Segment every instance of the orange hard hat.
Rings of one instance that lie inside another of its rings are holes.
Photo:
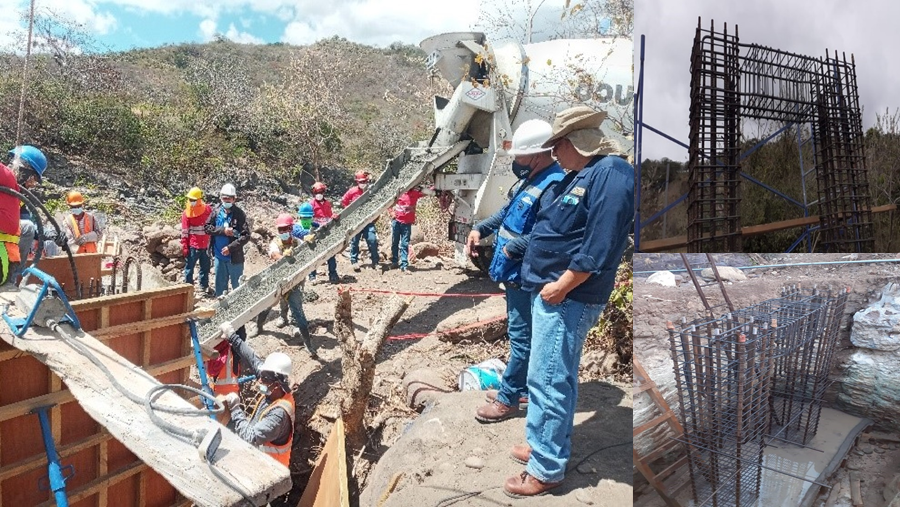
[[[71,191],[66,194],[66,203],[71,206],[79,206],[84,204],[84,198],[81,192],[77,191]]]
[[[326,185],[324,183],[320,182],[315,182],[312,188],[313,193],[324,193],[327,189]]]
[[[368,174],[366,171],[360,170],[355,173],[355,181],[358,182],[364,182],[368,180]]]
[[[276,221],[276,225],[278,228],[287,227],[292,227],[294,224],[293,218],[290,214],[286,213],[282,213],[277,216]]]

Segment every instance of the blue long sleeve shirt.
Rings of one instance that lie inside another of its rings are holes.
[[[577,172],[570,172],[563,180],[547,189],[541,197],[540,206],[522,266],[522,285],[525,290],[538,291],[546,284],[557,281],[566,270],[590,273],[588,279],[571,291],[567,297],[580,302],[592,304],[606,304],[614,285],[617,268],[622,257],[633,220],[634,182],[634,168],[617,156],[599,156],[592,159],[585,168]]]

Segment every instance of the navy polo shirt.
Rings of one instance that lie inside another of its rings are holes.
[[[589,278],[569,293],[568,298],[587,304],[606,304],[614,285],[617,268],[622,257],[633,220],[634,184],[634,168],[618,156],[597,156],[581,171],[568,173],[564,179],[549,188],[543,193],[521,272],[523,290],[539,291],[546,283],[557,281],[566,270],[591,273]]]

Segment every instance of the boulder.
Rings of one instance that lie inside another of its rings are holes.
[[[676,287],[677,284],[675,276],[672,272],[668,271],[657,271],[650,276],[647,280],[647,283],[651,283],[669,287]]]
[[[162,243],[156,248],[156,252],[170,259],[184,258],[183,257],[182,247],[180,239],[170,239],[164,243]]]
[[[855,346],[880,351],[897,351],[900,347],[900,283],[889,283],[883,288],[880,299],[854,315],[851,336],[851,341]]]
[[[421,242],[415,244],[410,247],[410,257],[409,261],[412,262],[416,260],[431,257],[440,257],[440,250],[438,246],[429,242]]]
[[[747,279],[746,275],[740,270],[736,268],[728,266],[717,266],[717,270],[721,279],[724,281],[741,281]],[[700,273],[702,277],[711,280],[715,278],[711,268],[705,268]]]

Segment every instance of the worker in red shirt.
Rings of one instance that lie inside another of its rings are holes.
[[[16,269],[21,261],[19,246],[20,222],[20,202],[18,198],[4,193],[0,193],[0,284],[4,284],[9,280],[14,284],[16,279],[10,279],[10,274],[12,270]],[[18,192],[20,188],[15,173],[5,165],[0,164],[0,186],[6,187]]]
[[[356,272],[361,271],[358,263],[360,239],[364,236],[368,247],[371,261],[371,266],[373,269],[377,268],[379,261],[377,234],[375,222],[365,225],[362,231],[352,238],[350,246],[350,259],[352,268]],[[369,174],[365,171],[357,171],[355,175],[356,185],[352,186],[344,195],[342,199],[342,206],[345,208],[361,196],[365,191],[369,183]]]
[[[326,184],[317,181],[312,188],[313,199],[311,202],[314,211],[313,222],[316,227],[321,227],[326,225],[338,216],[334,214],[330,201],[326,199],[324,194],[327,190]],[[327,260],[329,282],[335,284],[340,283],[340,278],[337,273],[335,256]],[[314,270],[309,277],[310,280],[316,280],[316,273]]]
[[[185,283],[193,284],[193,277],[195,266],[199,261],[199,275],[200,291],[203,296],[212,297],[214,293],[209,284],[209,274],[211,266],[211,261],[209,253],[210,236],[205,232],[205,225],[212,212],[212,207],[203,200],[203,191],[197,187],[193,187],[186,194],[187,201],[182,215],[181,242],[183,255],[185,259],[184,277]]]
[[[406,272],[408,267],[408,251],[412,225],[416,221],[415,212],[417,203],[422,197],[436,194],[432,188],[424,188],[420,185],[410,190],[399,197],[395,205],[391,210],[392,222],[391,264],[393,268],[398,267],[398,247],[399,251],[399,266],[402,272]]]

